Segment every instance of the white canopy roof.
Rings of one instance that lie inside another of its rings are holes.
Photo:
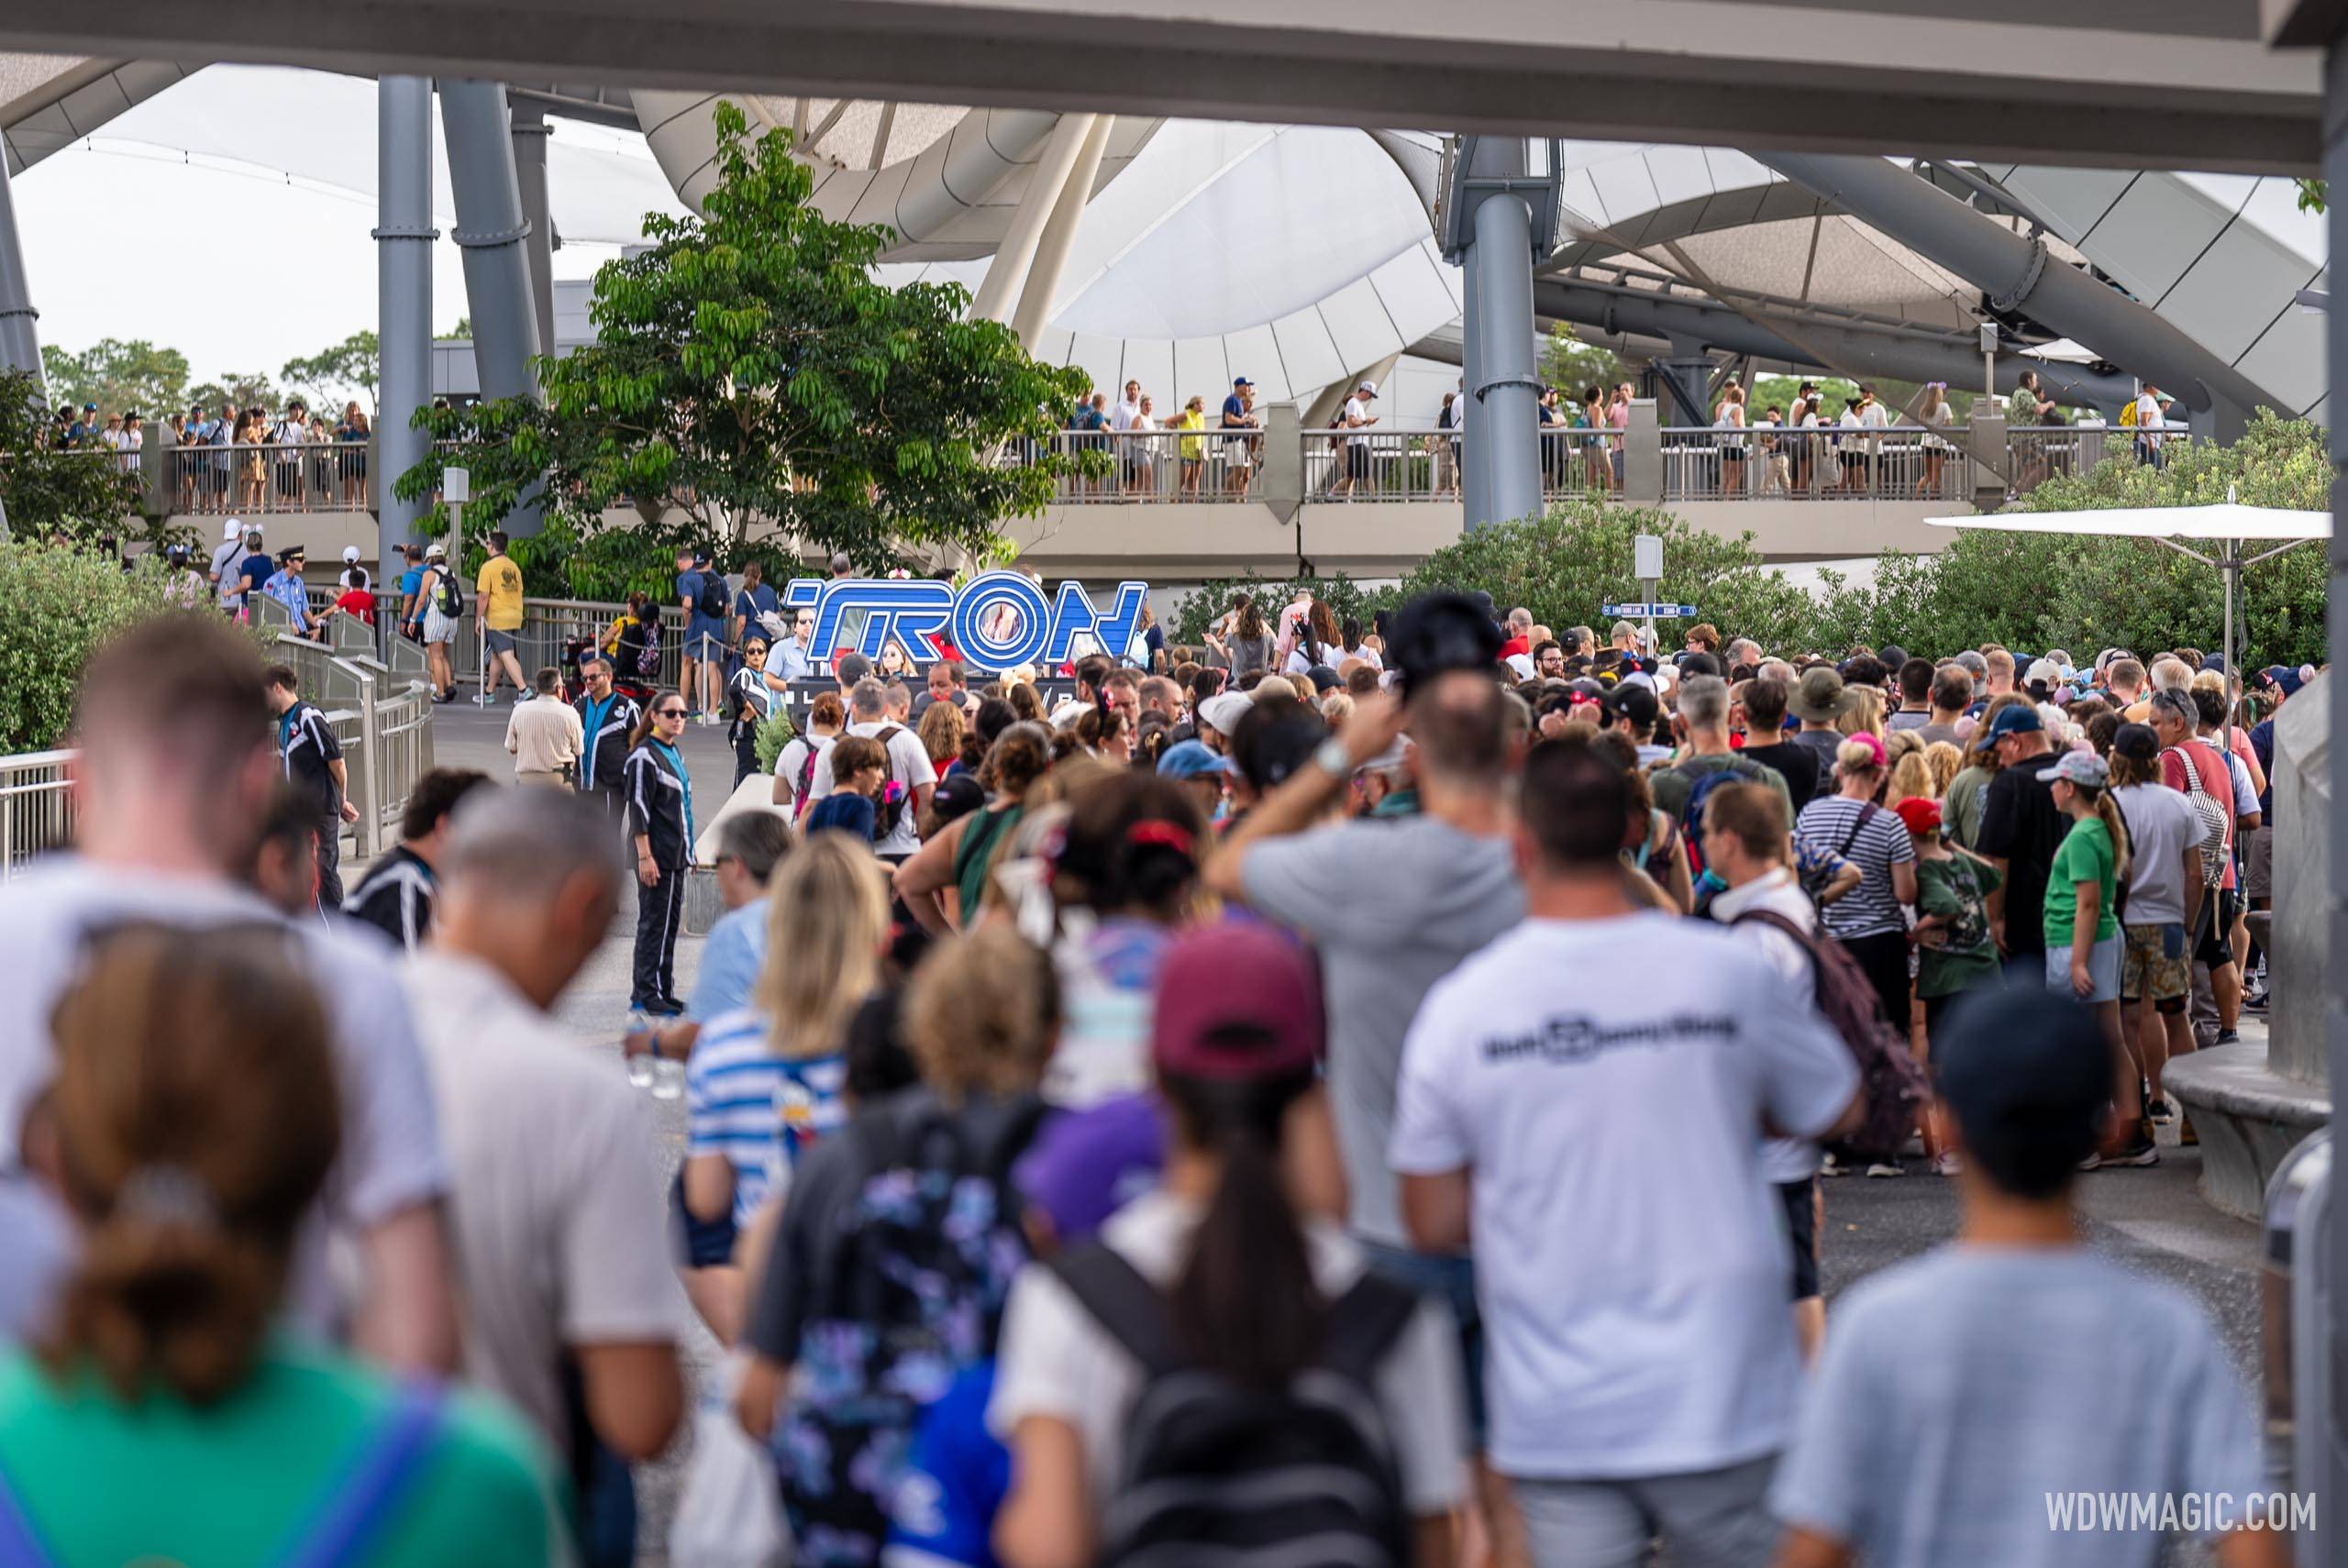
[[[2162,538],[2296,541],[2331,537],[2333,519],[2329,512],[2273,509],[2229,502],[2207,505],[2156,508],[2124,508],[2040,513],[2012,512],[1928,518],[1933,526],[2024,532]]]

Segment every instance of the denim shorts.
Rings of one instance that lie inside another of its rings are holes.
[[[1364,1240],[1360,1242],[1368,1269],[1379,1277],[1448,1306],[1456,1324],[1471,1439],[1478,1452],[1484,1447],[1488,1411],[1484,1385],[1484,1337],[1476,1294],[1473,1263],[1468,1256],[1431,1254]]]
[[[2094,988],[2093,995],[2082,999],[2094,1004],[2119,1000],[2123,935],[2116,932],[2112,936],[2091,945],[2087,966]],[[2044,954],[2046,988],[2058,995],[2074,996],[2070,977],[2073,949],[2072,945],[2049,946]]]

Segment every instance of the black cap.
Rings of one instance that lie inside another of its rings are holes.
[[[1324,692],[1345,685],[1344,679],[1332,668],[1324,665],[1314,665],[1306,673],[1308,679],[1317,691]]]
[[[2157,759],[2162,749],[2157,734],[2149,725],[2138,722],[2121,724],[2115,734],[2111,745],[2112,754],[2136,761],[2148,763]]]
[[[1948,1041],[1934,1043],[1936,1085],[1977,1168],[2000,1189],[2023,1198],[2048,1198],[2063,1190],[2079,1161],[2095,1149],[2104,1127],[2113,1088],[2110,1048],[2089,1007],[2026,984],[2010,989],[1971,992],[1953,1010]]]

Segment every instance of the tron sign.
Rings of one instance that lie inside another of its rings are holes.
[[[1055,666],[1068,661],[1074,640],[1088,634],[1113,656],[1131,644],[1148,592],[1146,582],[1120,582],[1106,613],[1099,613],[1080,584],[1063,580],[1055,602],[1033,580],[1016,571],[996,569],[973,577],[958,591],[950,584],[931,580],[797,579],[789,583],[782,599],[790,610],[814,609],[815,624],[807,657],[819,663],[830,660],[839,645],[844,623],[861,614],[854,650],[877,660],[888,641],[899,642],[918,660],[925,650],[936,651],[930,636],[943,633],[967,666],[995,672],[1026,665]]]

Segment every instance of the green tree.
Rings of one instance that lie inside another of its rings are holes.
[[[1343,575],[1265,578],[1250,572],[1239,577],[1208,580],[1180,599],[1167,634],[1170,642],[1196,645],[1202,642],[1207,627],[1229,609],[1235,593],[1252,594],[1269,625],[1301,586],[1329,604],[1340,622],[1357,617],[1368,632],[1377,611],[1393,608],[1403,597],[1399,588],[1391,584],[1368,589]]]
[[[282,398],[266,372],[251,371],[227,373],[199,384],[191,390],[184,402],[215,411],[224,404],[231,404],[240,410],[253,406],[273,411],[282,405]]]
[[[77,354],[52,344],[42,347],[42,360],[52,406],[75,406],[94,402],[105,414],[120,414],[135,411],[151,420],[184,409],[190,372],[186,359],[176,349],[158,347],[145,339],[124,341],[107,337]]]
[[[1630,366],[1612,350],[1582,341],[1569,324],[1554,324],[1542,350],[1541,373],[1544,383],[1557,388],[1578,403],[1586,388],[1594,384],[1608,391],[1633,375]]]
[[[999,555],[1002,519],[1041,513],[1070,463],[1047,455],[1019,461],[1024,443],[1046,441],[1083,374],[1036,363],[1001,323],[964,320],[969,293],[954,284],[882,285],[872,271],[890,230],[834,221],[809,204],[814,177],[777,133],[752,143],[738,108],[719,105],[718,178],[697,217],[647,216],[647,249],[599,270],[591,311],[598,340],[559,360],[539,360],[545,401],[513,399],[419,415],[437,440],[458,442],[472,484],[469,520],[501,518],[536,484],[548,515],[583,540],[602,529],[605,509],[628,502],[682,511],[692,537],[735,559],[753,522],[818,551],[846,550],[868,570],[897,564],[903,549]],[[440,449],[397,481],[403,497],[429,495],[444,456]]]
[[[60,450],[44,441],[48,413],[36,378],[25,371],[0,372],[0,507],[4,507],[11,535],[19,539],[44,539],[60,533],[81,545],[124,534],[127,523],[136,531],[140,491],[137,476],[123,470],[105,447]]]
[[[166,612],[161,561],[152,554],[143,557],[138,569],[126,574],[112,558],[94,551],[54,547],[19,529],[11,542],[0,542],[0,600],[11,608],[0,620],[0,754],[45,749],[57,745],[71,723],[76,687],[83,666],[93,652],[119,630],[137,621]]]
[[[289,389],[303,395],[313,410],[338,410],[342,403],[355,398],[372,411],[379,377],[380,346],[377,332],[364,328],[314,355],[289,360],[281,368],[280,378]]]

